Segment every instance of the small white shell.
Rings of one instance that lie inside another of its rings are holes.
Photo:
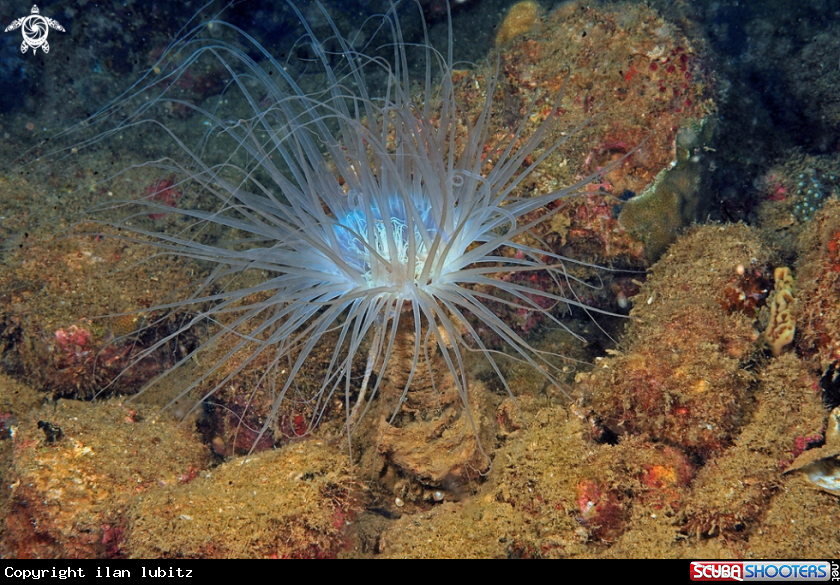
[[[840,496],[840,461],[837,457],[840,453],[840,407],[833,410],[829,415],[826,427],[825,440],[825,445],[819,448],[806,451],[796,458],[784,473],[801,470],[805,473],[809,481],[821,489],[831,494]]]
[[[823,459],[807,466],[804,470],[809,481],[821,489],[834,495],[840,496],[840,461],[834,458]]]

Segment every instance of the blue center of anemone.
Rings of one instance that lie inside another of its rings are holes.
[[[345,260],[349,265],[358,270],[370,286],[394,285],[397,281],[416,280],[420,277],[427,257],[429,245],[436,235],[437,229],[429,200],[425,197],[392,195],[388,197],[386,214],[382,210],[379,202],[368,199],[352,191],[348,196],[351,207],[344,217],[339,217],[334,229]],[[411,232],[413,236],[415,251],[411,258]],[[373,266],[378,264],[384,270],[377,270]]]

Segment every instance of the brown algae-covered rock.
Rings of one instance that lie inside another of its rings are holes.
[[[772,257],[756,232],[744,225],[710,226],[697,228],[676,243],[651,270],[651,274],[635,301],[622,349],[599,361],[591,374],[581,374],[579,380],[592,409],[603,418],[604,425],[620,435],[639,434],[706,456],[720,450],[731,442],[744,414],[745,401],[753,376],[744,367],[757,353],[760,347],[752,317],[739,310],[727,311],[727,288],[741,281],[744,274],[763,274],[772,264]]]
[[[128,406],[115,399],[97,404],[63,400],[22,416],[14,429],[12,465],[3,485],[11,486],[9,509],[2,541],[3,556],[25,558],[100,558],[125,556],[126,550],[124,541],[127,508],[132,498],[165,485],[186,483],[209,464],[209,451],[197,439],[195,434],[177,426],[177,422],[170,419],[152,420],[148,418],[152,411],[139,405]]]
[[[592,447],[586,439],[586,424],[562,408],[555,407],[541,411],[528,429],[517,431],[497,453],[489,482],[478,496],[457,513],[448,502],[416,517],[406,516],[389,528],[381,537],[383,553],[391,557],[446,557],[483,556],[506,557],[562,556],[583,552],[591,530],[613,531],[623,524],[624,510],[615,493],[614,472],[606,466],[596,469],[587,464]],[[583,528],[578,519],[582,513],[576,500],[595,496],[596,492],[605,496],[590,506],[590,500],[583,501],[583,510],[592,517],[600,512],[599,524]],[[578,495],[575,484],[585,481],[591,482],[590,494]],[[587,478],[579,471],[583,468],[595,473]],[[458,537],[464,531],[468,536]]]
[[[820,444],[826,414],[816,376],[790,351],[774,359],[764,352],[754,324],[766,300],[774,259],[755,230],[743,225],[698,227],[678,241],[655,267],[637,300],[623,350],[601,361],[592,374],[578,376],[594,411],[553,407],[540,409],[525,426],[511,427],[502,446],[497,449],[489,479],[477,496],[459,508],[453,501],[401,518],[382,532],[380,554],[387,556],[471,556],[575,557],[586,556],[695,557],[699,554],[726,557],[744,555],[743,539],[756,535],[787,483],[800,481],[799,473],[782,474],[803,451]],[[642,384],[632,377],[637,362],[658,369]],[[603,444],[603,423],[620,433],[617,445]],[[715,545],[708,535],[724,535],[728,544]],[[634,403],[638,390],[648,402]]]
[[[640,193],[677,160],[676,144],[678,132],[684,127],[695,140],[688,140],[690,156],[703,155],[707,140],[702,121],[716,111],[712,79],[701,48],[646,5],[590,6],[570,1],[547,15],[538,26],[530,24],[497,51],[501,76],[497,84],[488,148],[510,136],[522,114],[527,111],[536,125],[548,116],[561,92],[557,121],[544,136],[543,149],[562,142],[517,188],[524,194],[549,192],[568,186],[626,156],[619,166],[607,175],[601,175],[587,187],[587,196],[566,201],[554,220],[534,228],[540,237],[558,254],[603,263],[619,262],[634,266],[647,263],[644,247],[650,243],[658,252],[673,239],[676,229],[697,218],[695,213],[701,206],[695,178],[670,182],[681,186],[677,196],[655,204],[664,224],[659,226],[651,215],[644,225],[634,220],[643,213],[626,214],[626,221],[619,222],[614,213],[619,201]],[[475,109],[469,113],[472,118],[485,99],[486,83],[476,79],[480,75],[465,71],[457,86],[459,100]],[[647,232],[668,234],[666,239],[648,242]],[[540,153],[539,149],[525,164],[532,164]],[[632,206],[638,209],[647,206],[641,201]]]
[[[679,129],[689,120],[699,121],[715,110],[708,72],[699,52],[677,28],[663,20],[653,9],[640,5],[590,7],[572,1],[550,13],[541,28],[520,38],[499,54],[504,78],[500,82],[502,97],[498,133],[503,133],[505,114],[509,117],[534,103],[533,114],[536,120],[544,120],[562,88],[564,92],[558,121],[545,137],[544,145],[549,146],[562,141],[568,132],[586,122],[552,159],[541,164],[537,174],[546,179],[551,176],[561,186],[605,166],[649,138],[621,168],[606,178],[617,195],[627,189],[638,193],[675,160],[674,143]]]
[[[816,377],[807,371],[795,355],[789,353],[769,362],[759,374],[747,423],[743,426],[732,446],[708,462],[699,472],[686,501],[682,531],[691,535],[713,535],[720,534],[748,536],[771,498],[784,483],[782,474],[798,454],[822,441],[822,429],[826,415]]]
[[[103,236],[103,227],[77,226],[77,231],[91,233],[60,237],[35,238],[19,248],[0,269],[0,323],[2,327],[0,346],[4,353],[3,366],[6,371],[20,377],[37,389],[48,391],[54,396],[92,397],[119,377],[119,388],[124,392],[135,390],[170,365],[179,348],[164,348],[139,361],[137,356],[170,330],[172,319],[155,322],[155,314],[141,312],[158,304],[176,289],[186,286],[192,279],[182,262],[159,256],[150,259],[151,250],[137,243],[120,238],[116,230]],[[190,342],[181,339],[182,346]]]
[[[840,553],[840,536],[836,527],[840,524],[840,507],[837,503],[839,497],[820,491],[808,482],[804,474],[794,474],[786,479],[784,489],[780,490],[768,505],[752,533],[759,535],[749,540],[748,554],[757,559],[786,558],[796,559],[807,558],[836,558]]]
[[[0,516],[4,519],[8,517],[12,493],[8,488],[14,464],[13,455],[13,431],[22,419],[29,417],[31,412],[39,409],[45,400],[43,394],[5,375],[0,374],[0,483],[7,489],[0,489]]]
[[[621,537],[634,515],[656,514],[672,518],[695,472],[694,465],[677,449],[631,438],[618,445],[595,444],[587,420],[560,407],[549,407],[539,411],[530,427],[515,432],[497,453],[489,481],[477,497],[465,503],[461,510],[449,503],[400,519],[382,533],[380,541],[381,554],[391,557],[569,557],[595,554]]]
[[[804,230],[800,240],[801,255],[796,265],[797,291],[797,333],[796,342],[797,350],[807,359],[811,360],[816,370],[822,373],[829,372],[835,375],[840,364],[840,201],[832,197]]]
[[[128,514],[126,538],[132,556],[139,558],[318,558],[335,557],[345,546],[345,528],[359,510],[359,500],[353,496],[357,484],[351,477],[347,453],[314,440],[304,440],[279,449],[232,459],[212,471],[204,472],[187,485],[174,485],[139,498]]]
[[[136,390],[190,349],[193,341],[185,336],[138,361],[136,356],[172,331],[175,317],[161,319],[164,313],[147,310],[172,299],[202,275],[196,262],[161,255],[141,242],[142,235],[131,238],[109,221],[119,222],[116,201],[149,196],[148,190],[165,182],[154,169],[130,170],[114,178],[107,189],[93,183],[97,178],[114,173],[114,157],[78,155],[72,173],[59,164],[0,177],[0,195],[4,203],[0,239],[4,240],[0,267],[0,345],[3,371],[52,396],[89,398],[106,388],[127,393]],[[177,220],[170,213],[154,218],[145,213],[133,217],[134,224],[156,230]],[[169,193],[177,200],[183,187],[170,184]],[[119,383],[110,385],[118,376]]]

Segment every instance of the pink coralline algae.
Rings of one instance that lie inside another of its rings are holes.
[[[87,355],[91,352],[91,335],[88,330],[76,325],[73,325],[65,329],[63,327],[55,332],[56,349],[60,351],[59,360],[64,362],[67,358],[76,359],[81,358]]]

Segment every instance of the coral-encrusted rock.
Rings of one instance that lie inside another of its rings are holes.
[[[803,233],[800,243],[801,256],[797,264],[796,274],[799,285],[797,316],[797,347],[803,356],[813,359],[820,372],[830,370],[837,371],[840,364],[840,201],[832,198],[810,223]]]
[[[210,472],[204,473],[188,485],[174,486],[158,492],[145,494],[131,510],[126,535],[133,557],[144,558],[317,558],[335,557],[346,544],[345,529],[359,509],[359,500],[353,497],[354,482],[349,474],[349,460],[346,453],[316,441],[307,440],[255,455],[233,459]]]
[[[453,557],[476,556],[563,557],[587,555],[622,538],[633,516],[674,516],[695,472],[695,467],[680,450],[631,437],[617,445],[597,444],[592,440],[589,424],[582,418],[558,406],[540,410],[530,426],[514,432],[497,454],[489,481],[477,498],[467,502],[461,513],[446,503],[425,513],[403,517],[382,533],[381,546],[384,555],[396,557]]]
[[[136,359],[139,353],[170,332],[172,319],[155,321],[154,315],[139,313],[144,309],[154,306],[191,281],[188,270],[178,261],[161,257],[149,258],[151,251],[136,243],[119,238],[117,232],[103,237],[103,227],[88,226],[93,233],[27,242],[0,269],[0,343],[4,356],[1,367],[39,390],[49,391],[53,396],[90,398],[119,376],[119,389],[124,393],[137,389],[171,364],[173,357],[191,346],[186,338],[179,339],[180,347],[164,347],[142,360]]]
[[[606,426],[619,434],[639,434],[707,456],[729,444],[740,425],[752,376],[743,367],[760,349],[752,317],[738,311],[727,312],[727,288],[740,281],[744,272],[763,274],[771,263],[771,257],[755,232],[744,225],[716,226],[699,227],[670,248],[663,259],[652,268],[651,275],[635,302],[622,350],[600,362],[590,375],[580,375],[580,381],[594,411],[602,417]]]
[[[645,262],[643,248],[649,245],[648,256],[656,255],[676,237],[676,229],[696,218],[692,215],[704,206],[692,175],[690,186],[681,180],[670,182],[672,198],[634,205],[637,211],[619,224],[612,212],[618,199],[640,193],[677,159],[675,144],[681,128],[696,139],[682,141],[690,145],[688,157],[704,154],[700,122],[716,110],[711,74],[697,42],[690,41],[678,28],[662,19],[653,8],[640,4],[624,4],[620,9],[570,2],[549,13],[540,24],[532,11],[526,26],[516,27],[516,35],[504,33],[506,43],[497,50],[503,75],[498,84],[489,146],[509,137],[513,121],[527,111],[536,123],[549,115],[559,93],[564,92],[556,122],[542,141],[545,146],[565,142],[530,174],[518,189],[524,194],[547,192],[570,185],[638,148],[616,170],[589,185],[590,197],[568,202],[555,221],[535,228],[557,254],[604,263],[638,264]],[[484,87],[468,75],[458,88],[464,102],[476,109],[482,105]],[[523,2],[510,12],[516,16],[534,3]],[[645,216],[644,208],[657,207],[652,217]]]
[[[135,405],[129,407],[115,400],[96,404],[62,400],[56,406],[48,405],[23,417],[15,428],[12,466],[3,484],[11,487],[11,495],[2,544],[3,556],[23,558],[112,558],[124,555],[125,512],[130,500],[139,494],[168,485],[187,482],[209,464],[209,453],[194,434],[178,427],[175,420],[152,421],[145,418],[152,410]]]
[[[587,428],[583,421],[561,408],[543,409],[528,428],[515,432],[497,454],[488,484],[478,498],[469,502],[463,513],[457,513],[448,502],[423,515],[405,516],[382,534],[382,548],[385,555],[393,557],[461,557],[470,556],[561,557],[583,552],[591,539],[612,538],[622,530],[626,516],[625,499],[615,468],[594,456],[593,446],[587,439]]]
[[[821,394],[816,377],[809,372],[795,355],[788,353],[773,361],[761,372],[754,396],[755,406],[749,421],[741,430],[734,445],[701,469],[685,501],[683,532],[690,535],[711,535],[720,533],[750,535],[752,523],[760,517],[771,497],[783,483],[782,473],[803,450],[821,440],[826,411],[821,402]]]
[[[545,149],[559,145],[541,161],[539,150],[522,162],[524,166],[540,163],[516,188],[516,194],[525,197],[560,190],[596,173],[581,195],[562,199],[534,212],[523,221],[535,221],[544,214],[554,214],[520,237],[522,245],[535,245],[562,257],[587,260],[582,264],[567,262],[565,268],[579,281],[599,284],[591,288],[533,273],[514,273],[509,280],[615,312],[635,290],[620,275],[599,273],[589,263],[644,270],[674,240],[683,226],[701,217],[707,200],[700,186],[710,164],[708,144],[714,124],[704,122],[712,119],[717,106],[711,76],[702,48],[646,5],[623,5],[620,10],[573,2],[564,4],[537,23],[523,27],[496,49],[501,70],[492,99],[494,104],[486,149],[490,161],[495,155],[493,150],[513,138],[521,145],[530,138],[529,131],[513,136],[514,123],[527,111],[536,126],[552,113],[561,94],[556,120],[541,139]],[[456,96],[466,106],[469,119],[475,119],[487,98],[487,85],[480,72],[464,72],[456,82]],[[504,306],[494,307],[517,332],[527,334],[541,325],[541,312]],[[605,175],[596,172],[620,160],[621,164]],[[550,304],[549,297],[530,299],[539,304]],[[515,13],[532,5],[522,2]]]
[[[10,484],[9,479],[13,463],[13,451],[12,430],[17,427],[21,419],[26,417],[33,409],[37,410],[43,402],[43,394],[0,373],[0,486],[7,486],[0,490],[0,517],[7,518],[12,494],[8,488]]]

